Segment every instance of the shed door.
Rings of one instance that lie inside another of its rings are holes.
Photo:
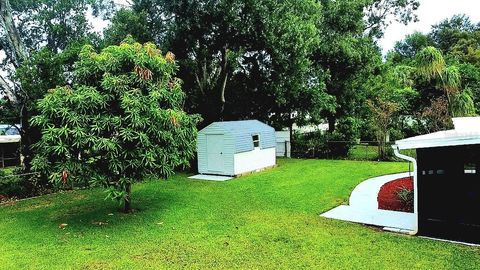
[[[208,157],[207,161],[208,171],[219,172],[223,172],[224,168],[224,159],[223,155],[224,147],[224,135],[220,135],[214,134],[216,135],[207,135],[207,157]]]

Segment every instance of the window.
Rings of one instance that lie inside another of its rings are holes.
[[[445,175],[446,171],[442,169],[438,169],[436,170],[423,170],[421,171],[422,175]]]
[[[256,148],[259,147],[260,142],[259,139],[259,135],[252,135],[253,146]]]
[[[464,165],[464,173],[467,174],[476,174],[476,165],[473,163],[468,163]]]

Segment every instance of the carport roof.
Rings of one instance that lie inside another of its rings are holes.
[[[467,117],[465,118],[453,118],[455,129],[451,130],[442,131],[424,135],[409,138],[402,140],[396,141],[396,147],[401,150],[404,149],[411,149],[428,148],[441,147],[465,145],[469,145],[480,144],[480,117]]]
[[[20,142],[21,138],[21,136],[19,135],[1,135],[0,138],[0,143],[13,143]]]

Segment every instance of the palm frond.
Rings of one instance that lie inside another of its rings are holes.
[[[444,70],[442,77],[442,85],[446,95],[449,96],[455,95],[459,90],[461,86],[461,75],[459,70],[458,67],[454,66],[450,66]]]
[[[416,59],[417,67],[419,74],[429,80],[439,77],[442,78],[444,71],[446,67],[445,61],[441,52],[437,49],[430,46],[423,49],[416,55]]]
[[[450,110],[453,117],[461,117],[476,116],[476,111],[474,102],[472,98],[472,94],[470,90],[466,88],[466,90],[460,92],[456,94],[453,98],[451,102]]]

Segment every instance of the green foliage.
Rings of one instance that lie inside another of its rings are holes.
[[[12,174],[10,173],[5,172],[4,169],[0,169],[0,203],[1,201],[1,197],[11,198],[14,197],[22,197],[26,195],[27,191],[25,186],[21,177],[12,176]]]
[[[414,20],[414,12],[418,7],[418,1],[377,0],[367,1],[314,1],[310,0],[292,1],[274,1],[270,0],[252,1],[225,0],[211,1],[197,0],[178,3],[164,0],[133,1],[132,9],[138,18],[145,16],[144,24],[154,41],[166,49],[175,50],[180,66],[179,76],[185,82],[184,86],[188,94],[186,103],[188,110],[201,113],[205,120],[204,124],[220,119],[256,118],[267,121],[280,128],[289,127],[293,123],[318,123],[327,116],[334,122],[339,118],[354,115],[365,101],[365,92],[368,86],[364,83],[381,61],[381,56],[372,36],[380,36],[388,22],[387,15],[403,22]],[[113,32],[123,33],[129,26],[126,19],[120,26],[112,26]],[[137,28],[136,20],[132,19],[131,28]]]
[[[444,96],[449,104],[449,116],[472,115],[479,110],[480,106],[478,89],[480,89],[480,29],[466,15],[456,15],[451,18],[445,20],[438,24],[433,26],[431,32],[427,34],[417,33],[408,37],[403,41],[398,43],[393,52],[389,56],[389,61],[397,65],[406,65],[418,68],[411,78],[413,82],[412,87],[418,91],[420,96],[415,105],[418,114],[432,115],[431,106],[438,107],[438,99]],[[433,118],[442,118],[438,113]],[[473,111],[471,99],[473,101],[475,108]],[[470,89],[466,93],[463,89]],[[445,123],[449,121],[440,120]],[[416,56],[412,55],[416,51]]]
[[[138,13],[131,10],[122,8],[115,13],[111,21],[111,25],[106,29],[104,31],[104,44],[111,45],[118,44],[129,35],[133,37],[137,41],[141,43],[152,41],[153,39],[148,30],[147,27],[148,24],[146,15],[143,11]]]
[[[420,0],[368,0],[366,1],[344,1],[347,2],[354,2],[365,3],[368,5],[364,8],[366,11],[366,18],[365,27],[368,32],[369,36],[379,38],[383,36],[384,29],[391,23],[393,19],[406,25],[410,22],[419,20],[415,12],[420,6]]]
[[[419,74],[424,77],[428,80],[442,76],[446,67],[445,61],[441,52],[434,47],[430,46],[421,50],[416,56],[416,63]]]
[[[0,169],[0,202],[2,201],[2,197],[5,199],[16,199],[29,197],[48,193],[50,191],[46,186],[39,184],[35,180],[31,178],[31,175],[22,175],[23,170],[20,166],[15,168],[6,168]]]
[[[470,17],[460,14],[462,15],[455,15],[448,19],[444,20],[438,24],[433,26],[430,35],[432,39],[436,45],[443,53],[447,54],[463,39],[471,37],[474,32],[478,31],[478,26],[471,22]]]
[[[429,36],[420,32],[414,32],[414,33],[406,36],[404,40],[400,41],[395,44],[393,55],[391,53],[390,57],[393,57],[393,61],[396,63],[400,63],[404,61],[408,61],[409,59],[413,59],[421,50],[427,47],[434,45],[433,42]]]
[[[472,98],[472,93],[470,89],[465,89],[454,96],[451,103],[451,110],[452,112],[454,117],[462,117],[477,116],[474,102]]]
[[[32,124],[42,129],[42,138],[35,146],[37,153],[32,163],[33,169],[48,175],[50,180],[59,187],[69,184],[102,186],[107,189],[107,197],[129,200],[129,190],[130,184],[141,179],[148,174],[158,174],[164,177],[169,177],[178,166],[188,166],[188,161],[194,155],[197,117],[188,115],[181,110],[185,96],[181,89],[180,80],[174,77],[176,67],[173,54],[169,53],[164,57],[151,42],[143,45],[128,40],[119,46],[109,46],[97,54],[92,46],[85,45],[80,53],[80,60],[74,65],[75,82],[73,88],[68,86],[55,88],[38,102],[39,115],[32,118]]]
[[[445,68],[441,77],[443,87],[448,95],[454,94],[458,91],[461,86],[461,76],[458,67],[454,66],[447,66],[449,67]]]
[[[317,131],[306,133],[301,133],[295,132],[294,135],[293,142],[294,156],[304,158],[347,158],[350,150],[356,143],[357,139],[359,139],[359,135],[360,125],[358,120],[350,117],[347,117],[338,121],[336,131],[329,133],[325,133],[321,131]]]
[[[276,125],[282,127],[289,127],[294,123],[301,125],[309,122],[318,123],[322,120],[323,112],[334,112],[334,98],[325,92],[325,74],[320,70],[315,68],[312,58],[312,54],[320,45],[321,39],[316,24],[321,18],[320,6],[314,1],[305,1],[301,4],[294,1],[281,4],[271,1],[264,1],[269,4],[274,12],[265,17],[266,27],[266,44],[271,56],[272,75],[263,79],[271,82],[269,87],[274,90],[271,94],[274,98],[273,103],[273,120]]]
[[[32,52],[40,50],[45,43],[49,49],[56,52],[65,48],[71,43],[84,38],[92,34],[92,28],[86,16],[90,7],[94,16],[99,16],[108,17],[113,10],[113,1],[109,0],[64,0],[60,1],[56,0],[10,0],[13,10],[18,16],[18,25],[21,25],[21,33],[23,41],[28,49]]]

